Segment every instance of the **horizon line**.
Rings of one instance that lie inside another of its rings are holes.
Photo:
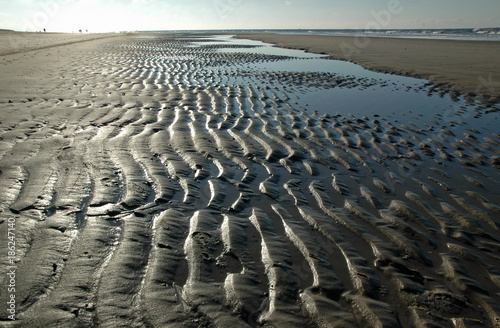
[[[195,29],[154,29],[142,30],[138,29],[132,30],[115,30],[92,32],[87,32],[87,30],[82,29],[78,29],[74,31],[47,31],[47,33],[117,33],[146,32],[158,32],[191,31],[388,31],[395,30],[397,31],[406,30],[410,31],[415,30],[438,30],[442,31],[451,30],[470,30],[493,29],[500,29],[500,26],[491,26],[487,27],[456,27],[450,28],[446,27],[438,28],[440,27],[426,28],[385,28],[375,29],[353,28],[217,28]],[[42,30],[32,31],[25,31],[0,28],[0,31],[10,32],[33,33],[46,32]]]

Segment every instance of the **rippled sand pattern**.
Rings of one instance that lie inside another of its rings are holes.
[[[312,73],[255,72],[244,68],[247,63],[288,60],[283,56],[218,52],[219,46],[191,46],[187,38],[132,38],[127,43],[112,43],[103,50],[77,56],[67,76],[79,81],[59,86],[71,98],[47,99],[42,96],[19,103],[0,104],[9,115],[0,125],[0,233],[6,235],[8,217],[17,218],[18,327],[229,327],[258,326],[287,327],[487,327],[500,326],[500,198],[499,194],[500,136],[493,131],[483,131],[472,122],[452,123],[437,115],[436,120],[406,125],[379,117],[320,115],[295,108],[286,93],[305,87],[361,87],[370,82]],[[1,254],[7,254],[6,243],[1,243]],[[1,279],[5,279],[5,266],[0,267]]]

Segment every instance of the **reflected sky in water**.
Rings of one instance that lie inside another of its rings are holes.
[[[379,116],[406,123],[420,124],[422,128],[431,120],[443,120],[443,125],[454,122],[471,124],[494,130],[500,129],[497,113],[485,114],[492,109],[487,110],[478,102],[471,104],[460,98],[453,100],[449,94],[437,91],[429,92],[431,88],[428,80],[371,71],[353,63],[330,59],[326,56],[298,50],[280,48],[258,41],[235,39],[228,35],[211,36],[209,41],[195,42],[192,46],[215,46],[217,51],[235,54],[256,54],[272,56],[284,56],[288,58],[274,61],[247,61],[235,69],[241,75],[231,76],[226,82],[230,85],[257,85],[282,92],[289,98],[289,102],[294,108],[332,115],[336,114],[375,117]],[[325,76],[348,82],[356,81],[353,86],[342,87],[299,85],[289,85],[285,80],[280,81],[279,74],[268,80],[270,73],[290,73],[294,76],[313,79],[309,73],[330,74]],[[221,75],[228,70],[234,72],[234,68],[222,67],[213,68],[219,70]],[[222,44],[226,47],[216,48]]]

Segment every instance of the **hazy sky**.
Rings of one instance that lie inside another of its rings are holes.
[[[247,28],[280,29],[359,28],[425,28],[500,27],[500,0],[352,0],[348,1],[332,0],[40,0],[0,0],[0,28],[32,31],[36,30],[61,31],[71,32],[81,29],[91,32],[129,30],[214,29],[240,29]]]

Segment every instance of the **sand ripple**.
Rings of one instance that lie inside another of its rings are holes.
[[[17,218],[18,326],[77,326],[192,327],[233,326],[408,327],[419,326],[468,327],[500,325],[500,231],[500,197],[498,193],[500,135],[465,122],[466,130],[456,129],[443,119],[408,126],[389,119],[319,114],[294,108],[287,95],[304,86],[318,88],[366,88],[376,82],[316,73],[258,72],[246,68],[258,62],[289,60],[286,56],[218,52],[219,45],[192,46],[190,38],[159,37],[147,39],[134,38],[75,56],[73,64],[60,69],[76,83],[58,82],[67,90],[57,99],[46,99],[43,94],[25,101],[0,104],[5,117],[0,126],[0,231],[5,237],[8,217]],[[6,242],[0,248],[5,255]],[[2,266],[2,280],[7,270]]]

